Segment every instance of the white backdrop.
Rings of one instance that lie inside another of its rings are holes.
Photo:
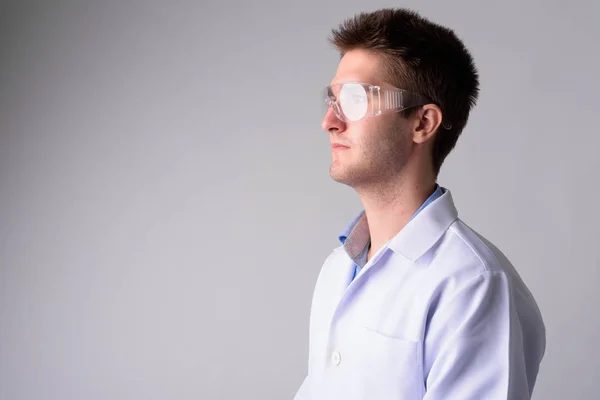
[[[309,306],[316,275],[340,232],[361,207],[353,191],[329,179],[330,152],[327,135],[320,131],[319,95],[334,73],[339,57],[326,41],[330,29],[356,12],[397,5],[412,7],[435,21],[453,28],[472,52],[481,75],[481,98],[463,135],[444,166],[439,182],[452,191],[461,217],[507,253],[538,300],[548,331],[548,347],[535,392],[534,399],[593,399],[600,390],[599,312],[600,220],[594,206],[600,204],[597,124],[600,62],[598,17],[600,6],[596,1],[406,1],[402,3],[345,1],[257,2],[117,2],[17,1],[0,3],[0,400],[87,399],[291,399],[306,372]]]

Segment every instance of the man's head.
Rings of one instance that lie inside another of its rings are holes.
[[[391,175],[398,175],[409,162],[426,163],[425,167],[430,168],[432,177],[436,177],[445,158],[454,147],[460,134],[467,123],[469,113],[477,98],[479,88],[478,75],[471,56],[462,43],[451,30],[429,21],[414,12],[403,9],[384,9],[369,13],[363,13],[345,21],[336,29],[332,31],[331,41],[341,54],[341,60],[331,84],[347,82],[365,82],[382,87],[397,87],[423,96],[430,100],[427,104],[409,108],[399,113],[388,113],[351,122],[341,121],[330,108],[323,119],[323,129],[330,133],[331,142],[349,146],[334,150],[331,174],[335,180],[354,186],[385,179]]]

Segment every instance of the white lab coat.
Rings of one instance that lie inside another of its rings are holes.
[[[471,400],[530,399],[545,349],[545,328],[540,312],[532,295],[506,257],[494,246],[459,220],[450,192],[446,189],[444,194],[424,209],[374,255],[351,282],[354,264],[342,246],[335,249],[325,261],[319,274],[314,292],[310,320],[308,374],[296,394],[295,400],[350,400],[357,399],[380,400]]]

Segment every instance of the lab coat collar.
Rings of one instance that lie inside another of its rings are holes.
[[[388,242],[388,247],[397,253],[414,262],[429,250],[443,235],[446,231],[458,217],[458,213],[455,207],[450,191],[444,188],[444,193],[438,198],[426,207],[417,215],[395,236]]]

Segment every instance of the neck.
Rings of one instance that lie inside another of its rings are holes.
[[[378,182],[370,186],[356,189],[365,210],[371,239],[371,247],[368,253],[368,259],[388,241],[404,228],[414,214],[433,192],[436,184],[434,174],[412,173],[407,166],[400,175],[382,182]],[[417,167],[417,171],[424,171]]]

